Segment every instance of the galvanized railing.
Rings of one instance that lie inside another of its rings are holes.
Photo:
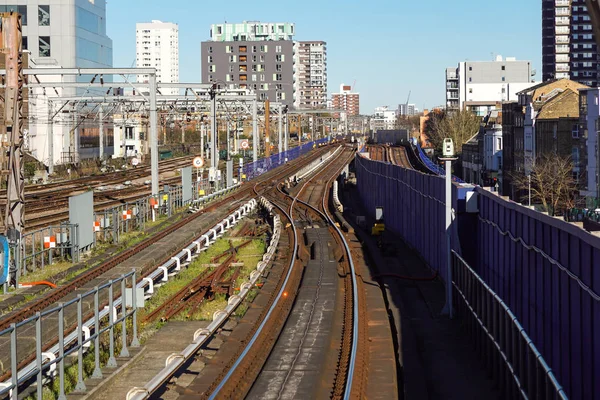
[[[456,314],[464,323],[473,345],[484,362],[488,370],[507,399],[525,398],[548,399],[567,399],[567,395],[549,367],[515,316],[502,300],[476,273],[458,254],[452,251],[453,293]]]
[[[9,335],[10,357],[10,381],[0,383],[0,395],[8,395],[15,400],[19,398],[19,388],[26,383],[35,380],[38,399],[42,399],[44,381],[58,375],[59,383],[59,399],[65,399],[65,359],[70,356],[77,356],[77,381],[76,390],[85,391],[83,354],[94,344],[94,377],[102,377],[100,366],[100,336],[108,331],[109,339],[109,353],[108,366],[116,366],[115,351],[115,328],[121,323],[121,337],[122,341],[120,356],[125,357],[129,356],[127,344],[127,318],[132,317],[132,339],[129,346],[136,347],[140,345],[137,336],[137,309],[133,306],[129,312],[124,306],[122,294],[127,290],[127,280],[131,280],[130,287],[135,287],[136,273],[133,271],[93,289],[51,309],[41,312],[0,332],[0,339]],[[18,332],[22,330],[26,332],[33,328],[35,340],[35,360],[20,368],[21,360],[18,353]],[[45,351],[47,332],[42,329],[42,323],[56,325],[58,341]],[[136,291],[132,290],[132,305],[136,305]],[[121,296],[115,300],[115,286],[120,290]],[[93,317],[86,316],[93,313]]]
[[[256,199],[251,199],[188,245],[144,278],[138,281],[134,271],[110,281],[53,308],[37,314],[0,332],[0,350],[7,345],[10,349],[8,354],[0,359],[0,365],[11,366],[0,371],[3,374],[10,372],[9,381],[0,382],[0,397],[8,395],[13,399],[18,399],[20,389],[35,381],[37,385],[37,398],[41,399],[43,394],[43,383],[58,376],[59,382],[59,399],[65,399],[65,359],[69,356],[77,356],[77,383],[75,390],[79,392],[86,392],[83,355],[94,343],[94,364],[93,378],[102,378],[100,360],[100,336],[108,331],[109,341],[109,355],[107,367],[116,367],[115,350],[115,328],[121,323],[121,346],[120,357],[129,357],[127,338],[131,336],[129,347],[139,347],[137,332],[137,291],[142,290],[144,298],[154,295],[154,282],[166,282],[170,276],[175,275],[220,236],[237,224],[245,216],[257,207]],[[24,333],[28,337],[35,337],[35,360],[28,360],[27,356],[19,356],[18,332]],[[57,336],[52,335],[48,329],[41,329],[48,324],[56,325]],[[127,331],[127,318],[132,318],[131,333]],[[54,337],[55,343],[48,343],[48,337]],[[128,288],[131,294],[123,298]],[[259,264],[263,271],[265,264]],[[131,284],[126,283],[131,277]],[[130,290],[133,286],[137,290]],[[131,304],[131,310],[127,311]]]

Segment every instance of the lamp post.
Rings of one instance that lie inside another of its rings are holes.
[[[531,174],[528,174],[528,206],[531,207]]]
[[[446,239],[447,272],[446,283],[446,304],[443,311],[448,314],[449,318],[453,318],[452,282],[452,267],[451,244],[452,205],[452,178],[451,163],[457,159],[454,155],[454,148],[452,139],[445,138],[443,145],[443,158],[439,159],[445,162],[445,217]]]

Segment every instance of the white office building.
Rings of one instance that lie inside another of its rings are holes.
[[[157,72],[157,81],[164,83],[179,83],[179,51],[178,28],[177,24],[155,20],[149,23],[136,23],[136,66],[139,68],[156,68]],[[179,90],[174,88],[169,89],[162,89],[161,93],[165,95],[175,95],[179,94]],[[148,75],[140,75],[137,79],[139,83],[148,83]]]
[[[29,53],[29,68],[47,68],[52,67],[75,68],[105,68],[112,67],[112,41],[106,34],[106,0],[0,0],[0,12],[15,11],[22,15],[23,50]],[[79,124],[70,113],[59,113],[52,119],[52,151],[55,164],[63,161],[97,156],[99,147],[98,136],[98,129],[85,129],[85,124]],[[52,88],[44,90],[35,88],[31,90],[29,96],[29,127],[26,136],[26,145],[30,154],[47,165],[50,157],[48,97],[57,97],[56,92]],[[90,82],[91,76],[78,76],[76,77],[62,77],[63,81]],[[60,76],[43,76],[38,77],[41,82],[54,82],[62,80]],[[70,96],[78,93],[75,89],[56,89],[60,96]],[[112,137],[108,136],[109,129],[107,129],[105,152],[112,152]],[[55,110],[61,105],[54,101]],[[108,82],[111,77],[104,77]]]
[[[512,57],[503,58],[500,54],[492,61],[472,61],[460,62],[456,68],[446,68],[446,106],[447,110],[469,109],[479,116],[485,116],[500,103],[506,101],[518,101],[517,93],[535,84],[532,78],[535,74],[531,67],[531,61],[519,61]]]
[[[386,130],[390,130],[395,129],[397,118],[397,110],[392,110],[387,106],[383,106],[379,107],[376,107],[370,121],[370,127],[373,131]]]

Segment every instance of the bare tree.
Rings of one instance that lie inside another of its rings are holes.
[[[522,201],[526,200],[529,194],[529,184],[531,184],[531,197],[532,203],[542,204],[543,210],[554,216],[557,210],[564,210],[573,207],[577,188],[576,184],[572,176],[573,164],[570,158],[566,157],[562,157],[555,153],[550,153],[543,155],[537,159],[532,171],[530,183],[528,176],[521,174],[517,174],[512,177],[516,187],[518,187],[524,195]]]
[[[478,133],[481,121],[481,118],[472,113],[471,111],[464,109],[436,116],[432,116],[428,122],[428,133],[430,141],[437,151],[441,151],[444,138],[451,138],[454,143],[454,147],[458,153],[462,153],[462,146],[473,136]]]
[[[396,121],[396,129],[406,129],[410,135],[414,137],[418,136],[418,134],[420,127],[420,115],[409,116],[399,115]]]

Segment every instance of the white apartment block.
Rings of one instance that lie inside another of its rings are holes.
[[[494,61],[472,61],[460,62],[456,68],[446,68],[446,108],[450,110],[463,109],[469,109],[479,116],[485,116],[496,107],[496,104],[506,101],[518,101],[517,93],[534,85],[531,65],[530,61],[519,61],[512,57],[504,58],[498,55]]]
[[[397,114],[397,110],[390,110],[388,106],[382,106],[380,107],[376,107],[373,115],[370,122],[370,127],[373,131],[386,130],[392,130],[396,128]]]
[[[0,0],[0,12],[16,11],[22,15],[23,50],[29,54],[29,68],[47,68],[51,67],[76,68],[112,68],[112,41],[106,34],[106,0]],[[26,135],[26,145],[30,154],[47,165],[49,161],[49,144],[52,137],[54,163],[58,164],[65,160],[71,150],[75,150],[76,158],[98,157],[98,129],[87,129],[87,124],[74,121],[71,113],[59,113],[53,118],[52,135],[49,134],[49,120],[48,99],[57,96],[53,89],[30,89],[29,100],[29,126]],[[44,82],[90,82],[91,76],[40,76],[39,81]],[[105,150],[107,154],[112,154],[112,138],[109,134],[113,127],[106,127]],[[73,96],[79,92],[74,89],[57,89],[59,96]],[[111,81],[113,77],[105,76],[105,81]],[[60,104],[54,104],[55,111]],[[89,90],[93,94],[97,91]]]
[[[179,52],[178,25],[173,23],[164,22],[153,19],[151,23],[136,23],[136,66],[139,68],[156,68],[157,72],[157,81],[164,83],[179,83]],[[161,93],[165,95],[175,95],[179,94],[179,90],[175,88],[169,89],[161,89]],[[137,79],[139,83],[148,83],[148,75],[139,75]]]
[[[294,107],[297,109],[313,109],[326,108],[327,104],[327,68],[326,43],[322,41],[298,41],[294,43]]]
[[[413,116],[418,114],[419,113],[419,109],[414,105],[416,104],[408,104],[404,103],[406,104],[399,104],[398,107],[397,111],[397,115],[402,116]]]

